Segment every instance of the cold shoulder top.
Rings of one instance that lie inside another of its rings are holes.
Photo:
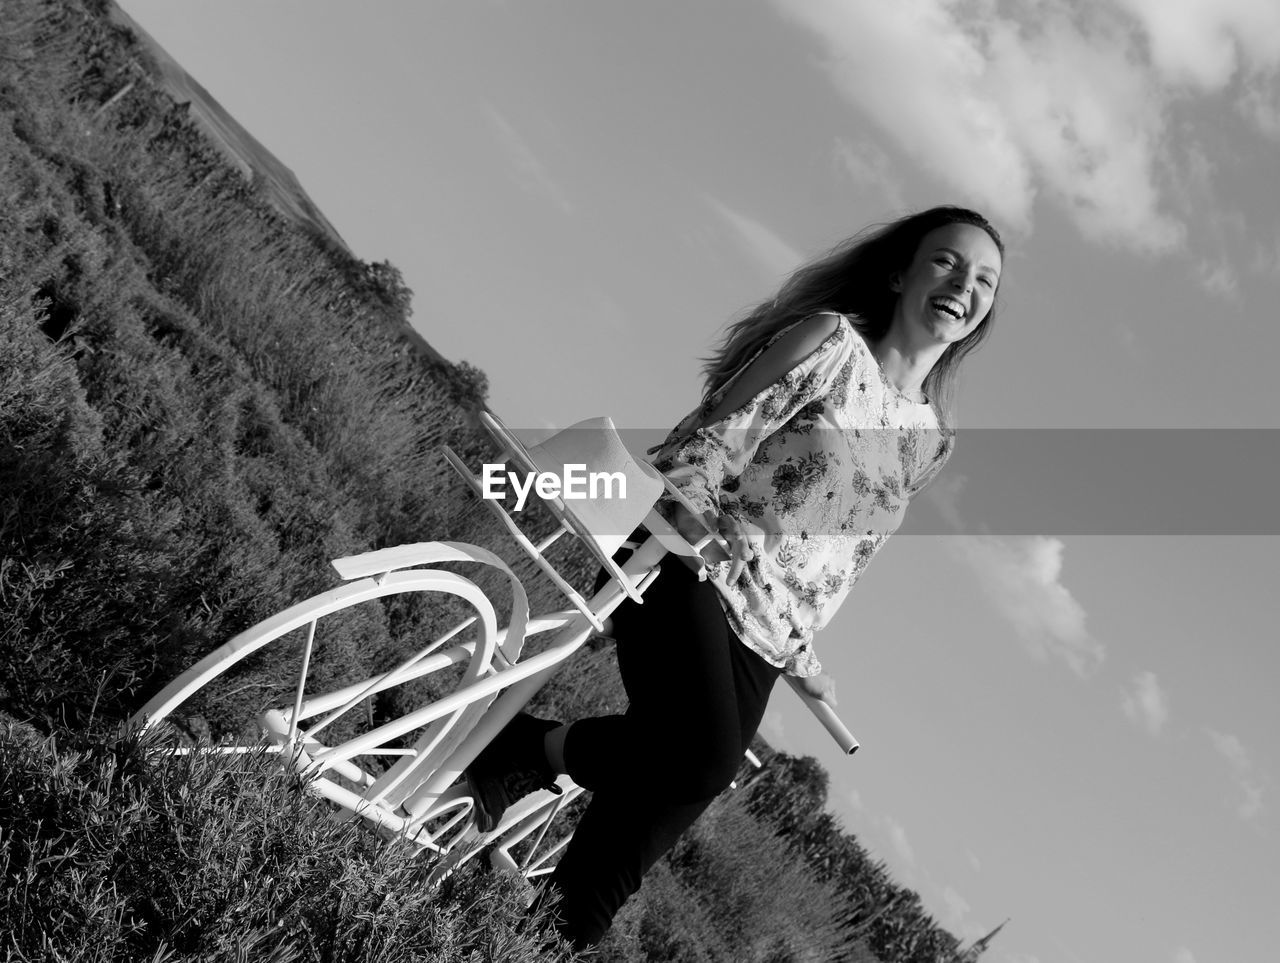
[[[693,429],[717,404],[745,368],[791,328],[780,330],[734,377],[680,422],[661,445],[649,450],[654,464],[700,512],[727,513],[742,523],[756,554],[733,584],[728,582],[729,561],[708,565],[708,578],[716,587],[729,624],[748,647],[788,674],[806,678],[822,671],[813,647],[813,634],[827,624],[876,552],[901,523],[908,503],[938,472],[951,454],[952,434],[941,430],[932,403],[909,401],[889,383],[869,346],[847,318],[841,314],[836,329],[823,343],[777,381],[716,422]],[[675,502],[666,495],[657,508],[670,519]]]

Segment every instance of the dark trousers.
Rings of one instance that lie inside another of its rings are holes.
[[[666,558],[642,605],[624,601],[613,617],[620,671],[630,704],[625,714],[574,721],[565,745],[566,770],[573,780],[594,794],[551,879],[560,896],[560,931],[580,950],[602,939],[619,908],[638,888],[645,873],[734,778],[765,711],[770,691],[780,672],[747,647],[732,632],[721,609],[716,588],[701,581],[675,557]]]

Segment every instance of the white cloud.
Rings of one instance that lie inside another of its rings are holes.
[[[1260,132],[1273,140],[1280,141],[1280,77],[1269,80],[1259,79],[1246,83],[1237,104],[1242,114],[1254,124]]]
[[[771,280],[777,280],[790,274],[805,260],[804,255],[763,224],[732,208],[710,195],[704,194],[703,199],[719,216],[729,228],[744,254]]]
[[[518,183],[531,194],[545,198],[566,214],[574,213],[574,207],[567,193],[552,176],[546,166],[527,141],[507,118],[493,105],[485,104],[485,112],[491,128],[514,168]]]
[[[915,866],[915,856],[903,826],[891,817],[885,817],[885,822],[887,826],[890,841],[895,851],[904,862],[911,866]]]
[[[1129,31],[1110,10],[1046,0],[1036,4],[1033,21],[1024,23],[1002,14],[993,0],[960,4],[943,0],[899,0],[893,3],[852,4],[841,0],[773,0],[782,13],[812,31],[827,47],[826,67],[837,90],[884,128],[911,157],[959,195],[959,200],[983,206],[1000,222],[1024,230],[1030,228],[1033,204],[1041,193],[1065,209],[1088,237],[1149,252],[1166,250],[1181,243],[1184,226],[1163,210],[1156,179],[1165,127],[1166,99],[1148,68],[1136,59]]]
[[[1256,765],[1251,755],[1236,735],[1206,729],[1216,751],[1226,759],[1230,767],[1233,780],[1243,796],[1237,807],[1237,814],[1242,820],[1250,821],[1259,815],[1263,807],[1264,792]]]
[[[1104,646],[1090,636],[1085,626],[1086,612],[1061,582],[1063,541],[1041,536],[1022,539],[1007,539],[985,535],[954,537],[947,540],[948,545],[977,575],[981,586],[998,611],[1012,624],[1025,648],[1036,658],[1058,657],[1080,676],[1088,676],[1105,658]]]
[[[1185,947],[1178,947],[1174,956],[1175,963],[1196,963],[1196,959],[1191,950]]]
[[[1026,227],[1032,193],[1031,174],[997,107],[980,89],[985,66],[980,51],[944,6],[934,0],[900,0],[894,3],[851,4],[838,0],[775,0],[783,12],[815,32],[828,46],[827,68],[837,88],[895,136],[901,146],[953,187],[987,203],[1003,219]]]
[[[1197,267],[1197,279],[1202,287],[1210,293],[1228,300],[1236,300],[1239,292],[1239,281],[1237,273],[1231,265],[1225,261],[1214,263],[1207,261],[1201,261]]]
[[[1144,33],[1152,63],[1166,80],[1205,91],[1219,90],[1227,85],[1239,71],[1271,71],[1280,63],[1280,6],[1271,0],[1168,0],[1117,0],[1118,5],[1136,17]]]
[[[966,854],[968,860],[971,867],[975,873],[982,871],[982,861],[976,854],[971,851],[967,851]]]
[[[1131,690],[1124,692],[1122,703],[1122,707],[1126,717],[1143,728],[1153,736],[1157,736],[1169,718],[1168,697],[1162,689],[1154,672],[1141,672],[1134,678]]]
[[[881,209],[887,212],[898,212],[906,206],[905,197],[901,178],[894,171],[893,163],[885,152],[873,143],[866,141],[857,144],[839,137],[836,143],[836,157],[841,168],[861,190],[880,199]]]
[[[1117,242],[1140,251],[1157,252],[1177,246],[1183,238],[1183,226],[1163,210],[1156,181],[1166,124],[1159,94],[1147,74],[1134,64],[1128,43],[1101,25],[1081,26],[1056,4],[1048,4],[1044,19],[1035,30],[1008,20],[993,19],[990,29],[991,76],[993,95],[1048,196],[1065,209],[1085,235],[1096,241]]]

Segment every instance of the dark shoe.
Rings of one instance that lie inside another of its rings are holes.
[[[520,713],[509,723],[477,757],[464,773],[473,800],[476,823],[482,833],[491,832],[498,824],[506,808],[525,796],[540,789],[549,789],[559,796],[563,792],[556,783],[556,774],[547,762],[544,749],[544,736],[561,724]]]

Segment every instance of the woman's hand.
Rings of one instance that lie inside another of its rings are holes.
[[[835,680],[830,676],[824,673],[813,676],[798,679],[801,688],[805,694],[822,701],[834,708],[838,705],[835,693]]]
[[[720,515],[717,520],[718,528],[721,536],[728,544],[732,552],[730,570],[726,580],[731,584],[736,582],[748,562],[753,561],[756,557],[755,549],[748,539],[745,528],[737,519],[727,515]]]
[[[710,522],[692,513],[681,504],[676,502],[673,507],[673,521],[678,532],[692,547],[706,538]],[[728,557],[713,540],[702,547],[701,552],[706,561],[722,561]],[[717,557],[711,557],[713,552]]]
[[[714,527],[731,550],[727,553],[718,541],[713,539],[701,548],[702,558],[710,564],[730,560],[731,564],[728,581],[733,582],[739,577],[745,565],[756,557],[756,553],[747,536],[745,527],[736,519],[728,515],[720,515],[714,519]],[[696,517],[678,503],[674,508],[676,529],[692,546],[707,537],[707,529],[712,526],[712,519]]]

